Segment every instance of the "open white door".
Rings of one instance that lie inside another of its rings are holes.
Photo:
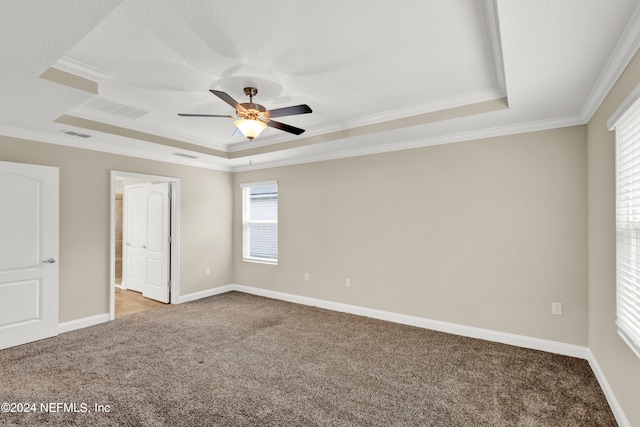
[[[58,335],[58,280],[59,198],[59,168],[4,162],[0,162],[0,247],[0,349],[6,348]]]
[[[124,278],[127,289],[142,292],[143,296],[165,303],[169,303],[170,293],[169,273],[170,269],[170,214],[169,183],[147,184],[125,186],[125,251],[126,257]]]
[[[169,183],[164,183],[150,184],[147,188],[147,225],[146,282],[142,296],[166,303],[168,303],[170,295],[169,272],[170,261],[169,256],[170,252],[169,233],[170,222]]]
[[[124,193],[125,226],[124,235],[125,246],[124,281],[124,287],[138,292],[143,292],[146,284],[146,266],[147,230],[147,189],[149,184],[126,185]]]

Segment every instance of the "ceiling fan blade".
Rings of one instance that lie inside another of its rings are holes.
[[[267,126],[281,130],[287,132],[298,135],[302,134],[306,130],[289,125],[279,122],[271,120],[270,120],[266,122]]]
[[[286,116],[303,114],[312,113],[312,109],[306,104],[302,104],[294,106],[287,107],[274,109],[272,110],[268,110],[269,117],[279,117]]]
[[[227,93],[220,91],[214,90],[210,90],[211,93],[217,96],[222,100],[227,103],[235,109],[237,110],[244,111],[245,109],[244,107],[229,95]]]
[[[180,113],[177,115],[185,117],[217,117],[232,118],[235,116],[225,115],[220,115],[200,114],[186,114]]]

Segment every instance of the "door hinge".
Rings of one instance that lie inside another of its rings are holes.
[[[168,287],[171,288],[171,281],[168,281]]]
[[[172,236],[168,236],[168,243],[172,243]]]

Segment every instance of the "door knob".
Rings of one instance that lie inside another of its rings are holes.
[[[52,264],[56,262],[56,259],[52,258],[50,258],[46,260],[41,261],[44,263],[50,263]]]

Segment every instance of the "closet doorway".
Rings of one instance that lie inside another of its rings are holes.
[[[116,300],[124,312],[124,296],[129,295],[126,301],[143,306],[154,306],[155,301],[166,303],[178,303],[179,276],[179,179],[176,178],[119,171],[111,171],[111,240],[110,307],[110,320],[116,317]]]

